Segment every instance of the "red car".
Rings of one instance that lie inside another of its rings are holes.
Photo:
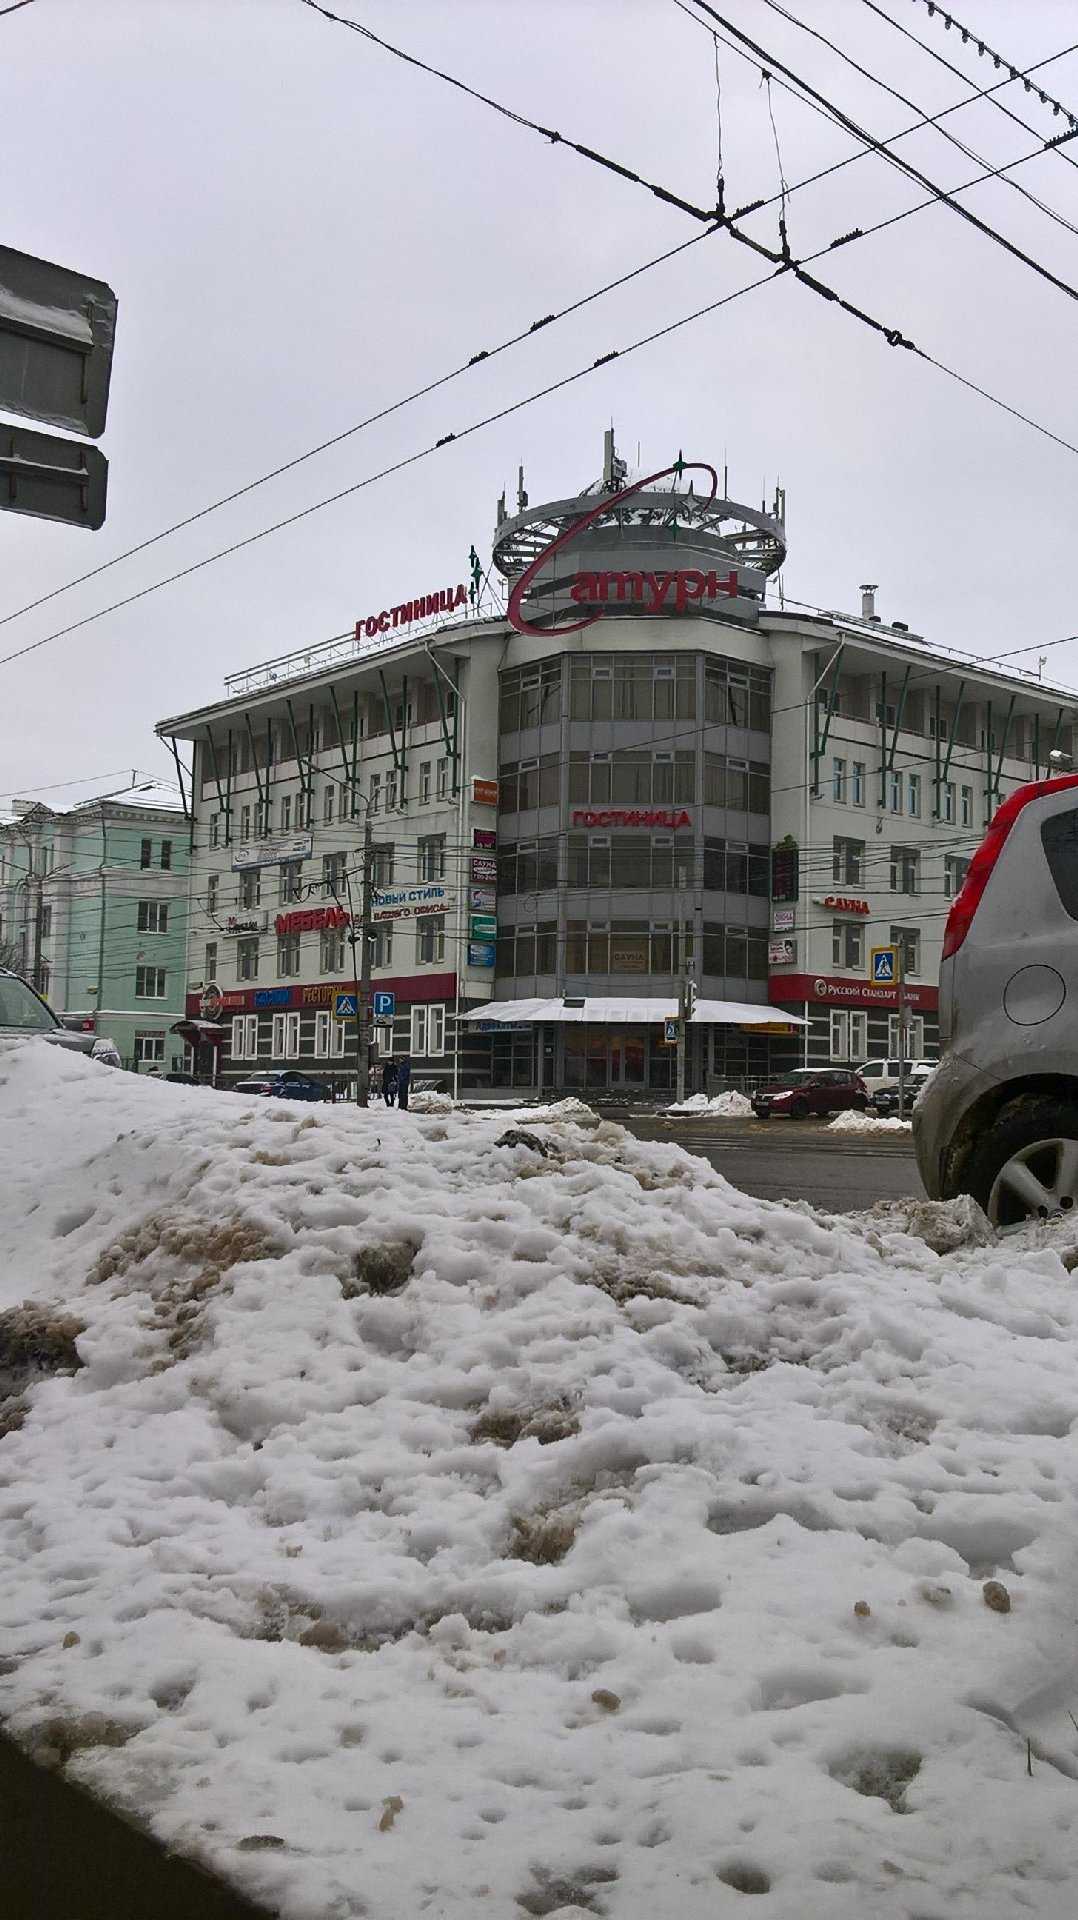
[[[760,1120],[782,1115],[795,1119],[814,1117],[830,1117],[839,1112],[851,1109],[863,1112],[869,1108],[868,1090],[859,1073],[851,1068],[796,1069],[769,1082],[752,1096],[753,1111]]]

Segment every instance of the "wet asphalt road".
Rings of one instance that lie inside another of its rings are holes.
[[[908,1134],[862,1138],[829,1133],[827,1125],[778,1119],[767,1122],[674,1118],[603,1107],[603,1116],[617,1120],[641,1139],[673,1141],[704,1158],[735,1186],[754,1196],[771,1200],[798,1198],[830,1211],[867,1210],[876,1200],[924,1196]]]

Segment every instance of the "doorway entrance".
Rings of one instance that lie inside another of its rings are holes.
[[[662,1025],[566,1025],[563,1030],[563,1087],[580,1092],[622,1094],[628,1097],[650,1091],[668,1091],[673,1081],[673,1049],[663,1044]]]

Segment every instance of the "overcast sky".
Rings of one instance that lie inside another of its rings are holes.
[[[2,241],[109,281],[121,303],[105,447],[110,463],[109,519],[97,535],[0,515],[0,618],[692,234],[695,222],[636,187],[520,128],[291,0],[37,0],[0,20],[0,109],[5,151]],[[121,767],[169,772],[153,723],[220,695],[224,673],[342,632],[360,615],[464,576],[470,542],[488,559],[496,498],[523,462],[533,504],[596,478],[610,420],[631,463],[659,468],[677,454],[729,465],[731,494],[750,502],[787,487],[787,594],[856,612],[861,581],[880,582],[880,610],[933,640],[983,653],[1078,632],[1072,592],[1077,459],[785,279],[218,564],[0,668],[0,799],[84,777],[43,797],[65,802],[114,785]],[[706,206],[714,201],[717,114],[712,37],[665,0],[340,0],[335,7],[482,90]],[[754,257],[719,235],[135,559],[0,628],[5,655],[363,477],[759,276]],[[1078,444],[1074,303],[938,205],[835,255],[816,269],[844,293],[973,379]],[[910,0],[879,4],[970,76],[967,87],[856,0],[791,0],[789,7],[930,114],[999,76]],[[881,137],[918,117],[759,0],[716,0],[717,9]],[[790,198],[789,235],[798,256],[915,203],[921,192],[872,156]],[[730,208],[776,192],[779,169],[760,71],[721,47],[723,157]],[[1078,41],[1074,11],[1061,0],[965,0],[962,18],[1022,68]],[[1078,237],[997,180],[963,198],[1060,277],[1078,286]],[[1037,130],[1032,137],[983,101],[944,123],[996,167],[1064,125],[1013,86],[999,96]],[[776,86],[771,91],[785,174],[790,184],[853,151],[856,143]],[[1020,167],[1014,177],[1078,228],[1078,141]],[[981,170],[929,129],[900,148],[940,185],[954,186]],[[1078,112],[1078,51],[1043,69],[1042,84]],[[1078,686],[1078,643],[1051,650],[1047,672]],[[777,237],[773,207],[746,223],[768,243]]]

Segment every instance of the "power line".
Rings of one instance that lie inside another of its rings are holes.
[[[1013,71],[1006,79],[986,89],[975,97],[984,99],[1014,124],[1033,134],[1037,130],[996,96],[1002,88],[1021,80],[1027,92],[1038,93],[1045,100],[1050,98],[1030,83],[1028,76],[1050,62],[1043,61],[1021,71]],[[863,0],[866,5],[892,28],[925,52],[940,65],[968,85],[968,76],[925,41],[887,13],[873,0]],[[1044,143],[1042,149],[1054,152],[1071,167],[1078,167],[1078,163],[1062,144],[1071,136],[1067,133],[1055,137]],[[1063,55],[1051,56],[1052,62]],[[1066,52],[1076,51],[1071,46]]]
[[[999,54],[980,36],[966,27],[934,0],[922,0],[931,18],[938,13],[942,18],[946,29],[957,27],[964,45],[972,44],[980,57],[991,57],[997,71],[1006,66],[1011,81],[1025,77]],[[1054,117],[1062,113],[1073,129],[1078,130],[1078,119],[1055,98],[1039,88],[1030,88],[1027,83],[1025,90],[1035,92],[1044,105],[1052,105]]]
[[[718,229],[709,228],[670,248],[552,313],[548,313],[489,349],[479,349],[466,360],[372,414],[173,523],[100,564],[0,618],[0,627],[31,612],[238,500],[447,385],[479,365],[496,358],[551,326],[690,249]]]
[[[763,0],[766,5],[788,22],[824,45],[857,73],[915,112],[922,111],[915,102],[885,80],[871,72],[818,29],[808,24],[781,4],[781,0]],[[1018,182],[1007,177],[1008,169],[996,168],[992,173],[1043,213],[1074,234],[1078,234],[1078,227]],[[966,156],[980,166],[987,167],[989,162],[974,149],[970,147],[948,128],[937,123],[934,130]],[[872,5],[874,0],[866,0],[866,4]],[[890,147],[891,141],[880,143]],[[873,11],[881,11],[873,6]]]
[[[1071,299],[1078,301],[1078,289],[1055,274],[1023,249],[958,201],[953,194],[938,186],[914,164],[870,133],[820,92],[736,27],[705,0],[690,0],[692,4],[719,23],[768,67],[783,74],[826,110],[838,125],[870,148],[889,164],[926,189],[942,204]],[[304,4],[313,4],[313,0],[304,0]]]
[[[0,7],[0,17],[13,13],[23,7],[33,3],[33,0],[12,0],[11,4]]]

